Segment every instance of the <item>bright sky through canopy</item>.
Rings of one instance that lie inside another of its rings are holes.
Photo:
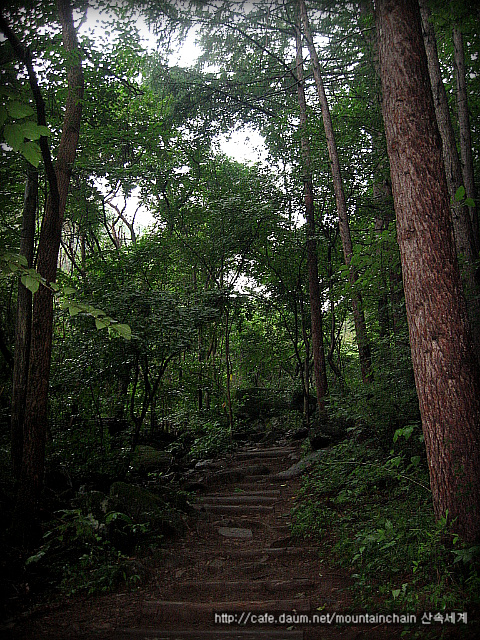
[[[229,135],[219,135],[215,142],[218,151],[241,163],[260,162],[266,158],[266,151],[263,138],[255,129],[246,126],[233,132]],[[182,45],[169,56],[169,62],[170,66],[190,67],[194,65],[201,52],[200,47],[196,44],[197,32],[193,26]],[[154,219],[146,208],[139,207],[140,203],[135,194],[136,188],[128,201],[125,213],[131,219],[137,210],[135,224],[137,229],[146,227],[154,223]],[[93,31],[102,30],[102,35],[106,35],[102,22],[107,17],[95,9],[89,7],[86,21],[82,29]],[[157,41],[155,35],[151,33],[143,18],[139,16],[137,23],[146,50],[153,51],[157,49]],[[113,202],[123,208],[124,202],[117,202],[118,198],[113,198]]]

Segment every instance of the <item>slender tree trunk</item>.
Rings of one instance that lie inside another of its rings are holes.
[[[378,314],[379,334],[380,338],[388,338],[390,333],[389,328],[388,295],[386,272],[383,258],[384,254],[383,242],[380,239],[377,244],[377,254],[380,265],[380,278],[381,286],[380,293],[377,305]],[[374,229],[377,234],[381,236],[382,232],[388,229],[389,222],[383,216],[377,216],[375,219],[375,224]]]
[[[307,123],[306,102],[304,89],[303,66],[303,57],[300,26],[296,27],[296,64],[298,101],[300,110],[300,123],[304,181],[304,195],[307,229],[307,262],[309,290],[314,371],[316,386],[317,403],[320,414],[325,411],[325,398],[328,389],[323,338],[323,320],[322,305],[318,273],[317,244],[315,236],[315,219],[313,185],[311,175],[311,157],[306,128]]]
[[[320,71],[320,64],[311,33],[305,4],[304,0],[299,0],[300,15],[313,66],[313,72],[319,98],[326,137],[339,219],[339,227],[345,262],[349,270],[349,279],[352,289],[352,305],[362,377],[365,384],[373,381],[373,376],[370,347],[367,335],[365,318],[362,306],[362,299],[360,294],[356,289],[356,284],[358,277],[355,269],[351,263],[353,254],[353,250],[345,196],[342,179],[339,159],[330,111]]]
[[[298,357],[303,394],[303,413],[305,424],[309,428],[311,423],[310,416],[310,342],[307,329],[308,325],[308,319],[304,308],[302,291],[301,286],[301,282],[297,288],[300,293],[299,300],[300,308],[301,324],[302,340],[304,345],[305,355],[303,362],[299,353]]]
[[[458,153],[454,131],[450,115],[446,93],[442,78],[431,14],[426,0],[420,0],[424,40],[437,121],[441,137],[447,183],[448,187],[457,255],[461,262],[464,287],[477,356],[480,363],[480,299],[479,295],[480,283],[477,278],[475,262],[478,252],[472,222],[474,207],[471,212],[464,204],[455,200],[456,191],[464,182],[462,167]],[[471,145],[468,113],[461,117],[459,108],[460,129],[466,128],[467,136],[460,134],[466,145]],[[464,181],[469,180],[469,190],[471,194],[474,189],[473,179],[470,180],[470,171]],[[458,96],[465,89],[464,97],[466,101],[466,89],[463,81],[461,92],[459,87]],[[465,155],[465,162],[468,163],[468,155],[471,163],[471,146],[470,153]],[[457,56],[463,60],[463,48]],[[457,78],[462,75],[457,64]],[[458,46],[455,47],[456,57]]]
[[[462,169],[457,149],[456,141],[449,110],[446,92],[442,78],[436,42],[436,38],[430,9],[426,0],[421,0],[420,5],[424,39],[437,122],[442,140],[442,145],[444,157],[447,182],[450,198],[452,202],[452,218],[458,257],[463,256],[466,260],[471,261],[475,253],[472,225],[468,211],[461,203],[455,203],[454,198],[456,191],[463,183]]]
[[[13,531],[18,534],[24,544],[28,544],[34,528],[43,482],[47,425],[47,406],[53,331],[53,301],[51,289],[42,285],[34,296],[33,305],[32,330],[24,426],[23,456],[17,500],[13,523]],[[55,283],[62,226],[72,168],[74,162],[79,135],[82,106],[84,81],[71,7],[68,0],[57,0],[57,7],[63,33],[63,41],[68,57],[68,93],[61,140],[59,146],[55,170],[58,187],[58,202],[49,193],[41,229],[37,257],[37,270],[47,283]]]
[[[231,327],[229,322],[230,318],[229,310],[227,307],[225,311],[226,316],[225,335],[225,350],[226,372],[226,385],[227,407],[229,427],[230,439],[231,441],[233,438],[233,427],[234,421],[231,394],[231,375],[230,348],[230,337]]]
[[[476,194],[473,163],[471,131],[469,117],[463,41],[463,37],[459,28],[454,28],[453,33],[454,55],[457,89],[457,103],[460,138],[460,149],[464,182],[467,197],[476,200]],[[477,254],[480,250],[480,241],[478,211],[477,206],[469,207],[472,223]]]
[[[330,346],[327,355],[327,361],[334,374],[335,379],[343,389],[343,383],[341,370],[334,361],[334,354],[338,339],[336,324],[335,307],[335,303],[333,287],[333,271],[332,252],[336,241],[336,237],[332,238],[328,237],[327,258],[327,276],[329,285],[329,299],[331,320],[330,335]]]
[[[23,447],[23,434],[31,336],[32,304],[32,294],[21,282],[19,277],[15,331],[15,341],[11,411],[11,451],[14,476],[18,480],[20,475]],[[38,170],[28,163],[24,202],[20,248],[20,254],[26,258],[28,267],[31,268],[33,264],[36,214],[38,199]]]
[[[480,394],[478,368],[473,352],[471,336],[454,243],[441,141],[436,121],[423,40],[418,0],[376,0],[376,16],[383,95],[383,109],[401,256],[412,359],[425,439],[435,515],[439,519],[447,514],[452,527],[466,542],[474,542],[480,535],[480,453],[479,433],[480,415]]]
[[[377,305],[378,312],[379,334],[381,338],[387,338],[390,333],[390,326],[395,327],[394,307],[396,302],[390,298],[388,282],[389,270],[384,260],[384,243],[379,240],[377,252],[380,264],[381,291]],[[380,77],[377,40],[375,31],[364,29],[365,21],[374,14],[373,0],[361,0],[359,5],[360,21],[360,27],[368,52],[368,57],[374,70],[374,93],[375,103],[379,108],[380,114],[382,100],[381,96]],[[378,205],[375,217],[374,230],[380,235],[382,231],[387,230],[394,217],[390,205],[392,198],[390,183],[382,176],[375,176],[373,190],[373,197]],[[385,147],[384,130],[379,130],[374,133],[375,144],[383,151]],[[389,311],[389,301],[391,306],[391,315]]]

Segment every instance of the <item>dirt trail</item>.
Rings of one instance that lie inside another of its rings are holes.
[[[77,598],[40,614],[15,629],[9,636],[13,640],[68,640],[72,639],[131,640],[202,640],[314,640],[399,637],[401,628],[374,626],[370,629],[322,624],[301,624],[299,618],[281,619],[282,614],[311,616],[344,612],[349,603],[346,588],[349,583],[347,572],[334,571],[321,560],[316,549],[291,538],[289,529],[291,508],[299,483],[298,477],[287,480],[275,478],[277,473],[290,467],[301,455],[298,447],[284,444],[269,447],[252,446],[241,449],[218,465],[205,492],[199,494],[195,508],[200,512],[185,536],[167,545],[153,568],[150,579],[138,590],[82,599]],[[277,618],[276,623],[265,617],[267,613]]]

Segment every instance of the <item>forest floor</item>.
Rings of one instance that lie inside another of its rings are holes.
[[[290,468],[301,456],[300,446],[282,441],[272,446],[251,445],[238,449],[233,455],[217,461],[195,503],[196,517],[192,518],[184,536],[166,543],[155,559],[140,558],[140,563],[148,564],[148,576],[138,589],[87,597],[73,597],[39,609],[15,624],[5,637],[11,640],[135,640],[221,640],[322,640],[371,638],[396,640],[401,637],[403,627],[399,625],[343,625],[320,618],[351,612],[351,579],[348,572],[329,565],[328,559],[320,557],[319,548],[305,541],[293,538],[290,533],[291,511],[300,482],[299,476],[287,478],[281,472]],[[422,625],[418,622],[418,637],[422,637]],[[303,614],[308,622],[300,622],[298,614]]]

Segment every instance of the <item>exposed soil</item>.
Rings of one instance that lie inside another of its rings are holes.
[[[170,640],[204,639],[243,640],[321,640],[372,638],[399,639],[403,627],[391,625],[350,626],[324,623],[302,624],[297,615],[316,616],[348,612],[350,603],[348,587],[352,584],[348,572],[331,567],[315,547],[291,538],[289,526],[291,509],[300,479],[275,479],[277,473],[288,468],[300,458],[299,446],[281,442],[275,446],[250,446],[239,450],[232,456],[216,463],[216,470],[210,474],[206,490],[198,493],[197,514],[185,536],[166,545],[156,557],[149,560],[149,577],[138,590],[85,598],[72,598],[57,605],[39,610],[3,633],[11,640],[78,640],[82,639],[117,640],[143,639]],[[229,624],[221,614],[230,614],[233,621]],[[265,617],[267,613],[276,618],[276,623]],[[277,619],[283,614],[295,617],[288,619]]]

